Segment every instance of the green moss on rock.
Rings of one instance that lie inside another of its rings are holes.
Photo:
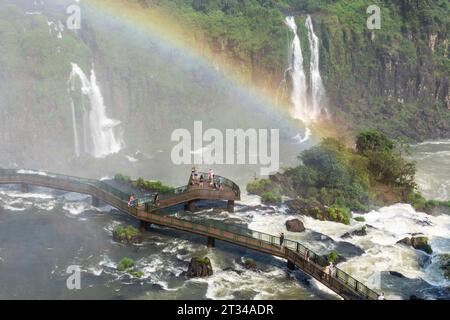
[[[121,225],[119,225],[114,228],[113,233],[113,240],[119,242],[129,244],[134,244],[141,243],[142,241],[142,235],[140,231],[136,228],[130,225],[129,225],[125,227]]]

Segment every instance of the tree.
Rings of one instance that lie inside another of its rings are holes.
[[[358,134],[356,138],[356,144],[357,152],[364,155],[368,152],[373,151],[392,151],[395,145],[393,141],[390,139],[383,133],[379,131],[371,130],[366,130],[368,131],[363,131]]]

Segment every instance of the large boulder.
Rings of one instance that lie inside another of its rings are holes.
[[[431,247],[428,243],[428,238],[423,236],[418,236],[420,237],[415,237],[411,238],[412,245],[415,249],[424,251],[425,252],[429,254],[433,254],[431,253],[433,252]]]
[[[202,258],[198,257],[193,257],[190,262],[188,268],[186,275],[190,278],[197,277],[207,277],[213,275],[213,271],[210,259],[207,257]]]
[[[243,264],[245,268],[251,270],[255,270],[257,269],[257,265],[255,261],[253,259],[249,258],[245,260]]]
[[[416,249],[419,250],[426,252],[427,254],[431,254],[433,252],[431,247],[428,243],[428,238],[424,236],[414,236],[410,238],[407,238],[409,237],[400,240],[396,243],[406,244],[404,245],[411,246]]]
[[[112,233],[113,235],[113,239],[114,241],[126,244],[138,244],[142,243],[142,233],[137,229],[130,225],[125,227],[121,225],[117,225],[114,229]]]
[[[411,239],[412,238],[407,237],[402,239],[398,241],[397,242],[397,243],[406,245],[407,246],[412,246]]]
[[[344,233],[341,237],[344,239],[349,238],[353,236],[363,236],[367,235],[367,228],[368,227],[364,226],[362,228],[354,230],[353,231]]]
[[[287,220],[285,224],[286,225],[286,229],[291,232],[301,232],[305,231],[305,228],[303,222],[298,219],[290,219],[292,220]]]

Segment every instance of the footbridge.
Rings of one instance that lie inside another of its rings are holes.
[[[296,267],[317,280],[343,298],[350,300],[378,300],[379,294],[351,276],[342,270],[336,267],[331,270],[323,267],[323,257],[314,252],[298,242],[285,239],[281,242],[279,237],[259,232],[231,224],[226,224],[219,221],[209,220],[194,221],[191,215],[162,215],[159,210],[182,204],[194,203],[201,199],[227,201],[227,209],[232,211],[235,200],[240,200],[240,191],[238,186],[228,179],[221,177],[221,187],[217,189],[207,184],[203,186],[189,184],[175,189],[168,194],[162,195],[158,203],[144,201],[136,206],[128,206],[129,194],[103,181],[69,176],[40,171],[7,169],[0,169],[0,184],[19,184],[23,192],[27,192],[29,185],[39,186],[90,195],[93,200],[93,204],[97,205],[100,200],[140,220],[142,225],[153,224],[175,229],[207,237],[209,246],[213,247],[216,239],[220,240],[268,254],[286,259],[290,270]]]

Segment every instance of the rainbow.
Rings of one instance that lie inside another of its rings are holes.
[[[293,118],[291,114],[291,106],[276,103],[276,94],[274,89],[258,87],[240,71],[240,67],[231,61],[225,60],[212,52],[207,44],[194,28],[183,23],[183,19],[177,16],[177,12],[169,12],[157,7],[144,8],[138,3],[125,0],[87,0],[82,3],[94,13],[100,17],[108,17],[120,22],[125,27],[132,32],[138,32],[166,47],[171,47],[185,52],[188,59],[212,72],[220,72],[222,77],[234,85],[242,88],[256,103],[263,112],[268,112],[283,118],[286,125],[297,130],[304,127],[302,122]]]

